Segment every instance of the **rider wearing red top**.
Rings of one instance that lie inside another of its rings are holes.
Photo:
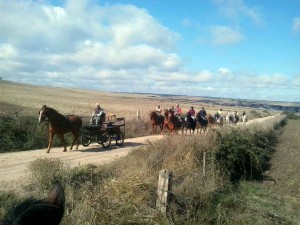
[[[194,119],[195,115],[195,111],[193,107],[192,105],[189,111],[190,114]]]

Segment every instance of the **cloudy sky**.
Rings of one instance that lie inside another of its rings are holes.
[[[139,92],[221,97],[291,101],[300,102],[300,0],[150,0],[27,0],[0,0],[0,75],[3,79],[31,84],[110,91]]]

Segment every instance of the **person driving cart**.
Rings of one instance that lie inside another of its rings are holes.
[[[96,103],[96,107],[93,113],[92,112],[92,117],[90,121],[91,124],[95,124],[97,125],[103,122],[104,122],[105,118],[105,113],[103,109],[101,108],[99,103]]]

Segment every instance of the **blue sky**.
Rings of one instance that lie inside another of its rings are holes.
[[[300,0],[175,0],[171,1],[155,0],[114,0],[110,1],[76,0],[63,1],[31,0],[0,0],[0,75],[3,79],[33,84],[107,91],[144,92],[171,94],[282,101],[300,101]]]

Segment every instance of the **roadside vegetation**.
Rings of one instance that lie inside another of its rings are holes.
[[[65,187],[66,193],[66,206],[65,215],[61,224],[83,225],[112,224],[208,224],[292,224],[296,223],[290,213],[275,196],[271,196],[259,186],[259,182],[264,179],[264,172],[269,166],[269,161],[272,156],[277,139],[277,135],[285,123],[286,117],[282,115],[260,126],[255,125],[255,127],[244,126],[232,128],[212,129],[203,135],[187,136],[176,135],[167,137],[161,140],[135,150],[127,156],[113,163],[97,167],[93,165],[81,166],[72,169],[65,163],[55,158],[46,158],[33,161],[28,167],[28,179],[30,184],[24,188],[24,192],[41,199],[55,180],[61,180]],[[155,206],[156,202],[158,174],[161,169],[172,171],[173,175],[170,206],[167,215],[157,211]],[[0,219],[7,212],[8,208],[20,201],[24,196],[8,193],[0,193]],[[204,152],[206,156],[205,169],[203,166]]]

